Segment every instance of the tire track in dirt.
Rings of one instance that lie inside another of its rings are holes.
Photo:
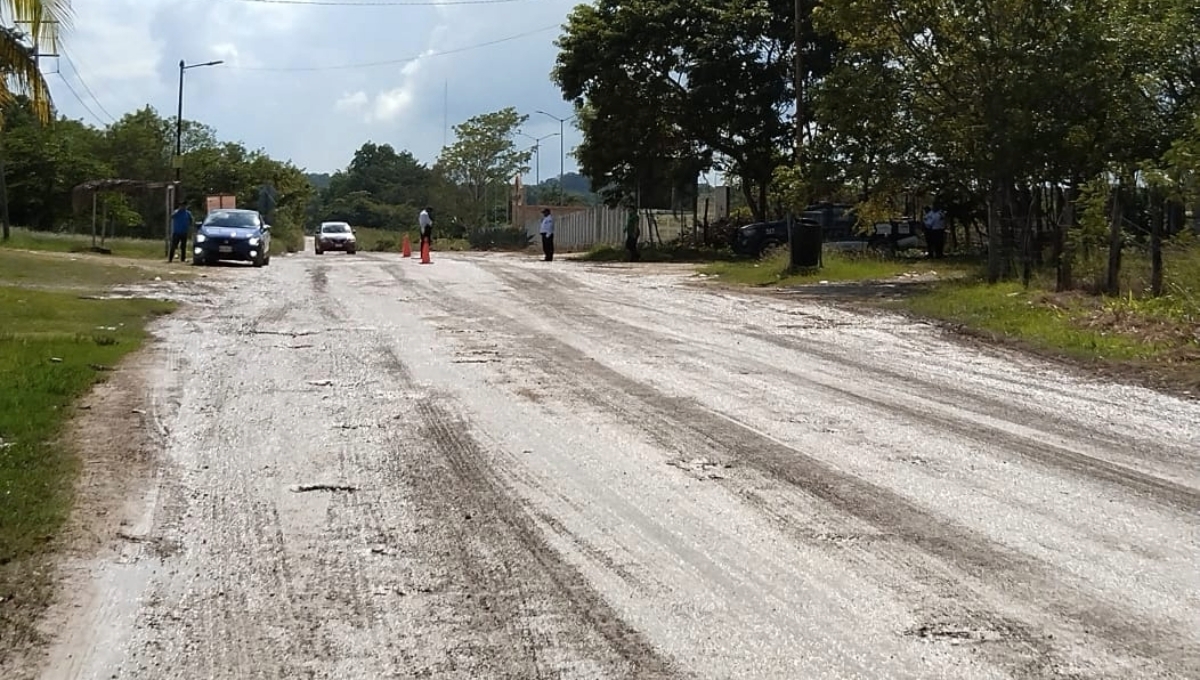
[[[1058,470],[1107,483],[1140,499],[1190,514],[1200,512],[1200,490],[1067,447],[1041,441],[979,422],[967,422],[949,415],[911,406],[899,400],[880,398],[865,389],[840,387],[828,382],[815,380],[810,376],[799,376],[783,367],[750,357],[737,357],[738,362],[785,374],[825,393],[867,404],[875,408],[950,431],[971,440],[1017,454],[1047,469]],[[534,285],[501,266],[490,271],[501,280],[520,285],[523,294],[542,310],[558,318],[610,334],[618,334],[644,344],[651,333],[661,342],[676,342],[672,337],[622,322],[598,310],[582,311],[570,309],[578,304],[566,305],[556,304],[547,291],[554,291],[561,276],[537,272],[538,283]],[[825,360],[859,370],[836,353],[811,347],[806,343],[791,342],[766,333],[744,332],[739,334],[785,348],[811,354]],[[718,352],[723,348],[697,340],[697,344]],[[912,381],[910,377],[892,373],[903,384]],[[985,411],[976,411],[974,415],[996,420]],[[944,405],[959,410],[966,410],[962,404]],[[1120,451],[1117,455],[1128,456],[1129,451]]]
[[[213,678],[240,677],[252,671],[263,677],[313,677],[315,670],[307,661],[329,653],[329,642],[308,622],[275,501],[263,495],[241,460],[227,457],[229,443],[242,441],[243,420],[220,417],[233,403],[228,400],[238,394],[236,359],[227,353],[210,354],[191,348],[204,356],[205,372],[217,376],[216,382],[191,385],[182,396],[182,407],[204,417],[191,419],[200,426],[190,431],[173,432],[165,443],[191,452],[183,461],[165,455],[159,466],[160,498],[150,537],[180,546],[180,553],[165,562],[167,576],[152,582],[139,618],[135,640],[122,667],[122,677],[147,677],[169,672],[202,672]],[[194,326],[188,332],[206,332],[211,337],[240,337],[262,331],[264,326],[280,323],[302,308],[295,302],[280,304],[258,302],[243,306],[244,314],[229,321],[210,311],[196,321],[207,322],[205,331],[194,327],[195,322],[184,318],[176,321]],[[239,559],[221,559],[234,554]]]
[[[403,645],[413,651],[402,658],[402,667],[419,676],[525,678],[583,677],[674,678],[681,675],[592,591],[583,576],[556,554],[541,533],[536,521],[492,466],[493,456],[470,433],[470,425],[447,398],[417,384],[401,357],[403,340],[377,331],[367,371],[385,377],[390,393],[404,395],[377,416],[379,428],[369,429],[390,453],[381,457],[359,453],[372,447],[342,447],[339,467],[348,475],[373,480],[370,484],[333,500],[356,514],[360,542],[373,541],[399,572],[391,582],[407,583],[398,600],[375,595],[376,606],[396,605],[392,612],[429,622]],[[316,305],[325,310],[328,292],[314,288]],[[346,316],[335,307],[329,313],[343,322]],[[386,512],[382,503],[388,502],[396,509]],[[349,517],[337,522],[349,527]]]
[[[951,384],[938,384],[911,374],[874,364],[868,368],[849,361],[846,355],[798,338],[785,337],[765,332],[743,332],[739,335],[756,339],[781,348],[815,356],[829,362],[887,377],[908,387],[917,386],[922,392],[922,399],[937,401],[941,406],[970,411],[991,418],[993,413],[1004,413],[1007,422],[1024,427],[1035,427],[1068,437],[1114,454],[1125,456],[1149,457],[1173,464],[1183,463],[1191,452],[1175,446],[1154,445],[1149,442],[1122,440],[1085,428],[1076,422],[1059,417],[1050,412],[1028,408],[1018,403],[993,399],[969,390],[957,388]],[[1092,456],[1090,458],[1104,464],[1109,462]],[[1191,465],[1200,469],[1200,461]],[[1166,481],[1156,477],[1152,480]]]
[[[470,434],[470,423],[457,414],[444,395],[427,394],[414,399],[419,439],[393,433],[394,463],[388,482],[408,486],[420,514],[418,524],[424,539],[420,551],[443,564],[444,589],[454,605],[452,627],[467,652],[447,660],[445,671],[471,671],[473,675],[519,679],[560,677],[571,668],[571,676],[661,679],[685,677],[636,631],[629,627],[589,585],[583,575],[563,560],[548,543],[530,512],[490,465],[491,455]],[[378,360],[402,388],[419,389],[392,345],[381,342]]]
[[[1038,559],[1011,552],[977,532],[920,507],[895,492],[839,470],[752,427],[716,413],[690,399],[673,397],[599,364],[578,349],[521,321],[446,290],[434,290],[407,282],[423,291],[426,303],[465,323],[484,323],[491,327],[520,326],[519,345],[509,348],[508,356],[522,356],[530,346],[556,357],[555,361],[528,365],[527,370],[540,370],[560,388],[572,392],[580,402],[600,405],[631,423],[665,449],[693,457],[697,450],[709,450],[735,459],[818,498],[830,507],[871,527],[878,533],[909,546],[1014,599],[1045,610],[1073,625],[1082,637],[1100,636],[1111,646],[1149,663],[1163,659],[1200,673],[1200,660],[1187,656],[1185,639],[1154,621],[1126,614],[1057,578],[1056,569]],[[1015,645],[996,660],[1028,677],[1040,677],[1040,660],[1029,660],[1028,645],[1053,647],[1030,632],[1028,625],[985,609],[971,612],[969,617],[996,631],[1012,631]],[[560,306],[548,301],[538,286],[520,285],[521,294],[549,318],[564,315]],[[943,599],[961,598],[968,586],[961,578],[934,584],[947,589]],[[612,336],[620,322],[610,317],[592,317],[594,331]],[[645,333],[640,330],[639,343],[645,342]]]

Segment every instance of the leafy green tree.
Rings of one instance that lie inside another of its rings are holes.
[[[576,7],[569,17],[552,76],[566,98],[578,107],[585,140],[576,154],[584,171],[610,194],[646,191],[646,183],[662,183],[679,166],[716,167],[737,178],[745,198],[757,217],[767,212],[767,192],[776,168],[791,145],[795,123],[788,114],[795,99],[794,60],[795,48],[794,3],[788,0],[727,3],[714,0],[599,0]],[[838,44],[829,34],[817,34],[808,20],[803,27],[806,82],[824,77]]]
[[[532,152],[518,149],[514,138],[520,127],[529,118],[512,107],[478,115],[454,127],[455,141],[443,149],[434,168],[443,184],[444,196],[461,206],[461,218],[486,225],[492,217],[489,207],[507,202],[508,184],[515,176],[527,172]]]
[[[20,95],[2,111],[7,127],[4,133],[5,149],[9,159],[5,169],[11,178],[7,185],[11,216],[17,223],[43,229],[49,229],[71,218],[71,191],[78,183],[107,174],[108,169],[98,153],[103,142],[101,132],[78,121],[62,118],[44,125],[39,122],[32,101]]]
[[[57,36],[58,26],[65,26],[71,17],[70,0],[0,0],[0,22],[11,20],[14,25],[0,24],[0,110],[11,104],[17,95],[26,95],[36,118],[44,124],[53,118],[53,109],[48,86],[39,68],[36,46],[44,43],[45,38]],[[10,239],[10,221],[8,193],[6,184],[5,153],[0,136],[0,229],[4,240]],[[0,117],[0,135],[4,131],[5,121]],[[17,30],[17,24],[28,27],[27,31]]]
[[[320,198],[309,212],[314,221],[339,219],[348,221],[356,225],[388,229],[398,229],[414,220],[420,208],[429,203],[433,182],[433,171],[422,164],[408,150],[396,151],[391,145],[368,142],[358,149],[347,169],[333,174],[320,194]]]

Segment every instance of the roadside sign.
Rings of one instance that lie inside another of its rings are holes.
[[[212,195],[206,197],[206,211],[210,212],[216,210],[224,208],[229,209],[236,208],[236,197],[233,195]]]

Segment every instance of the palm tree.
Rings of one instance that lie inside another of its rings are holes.
[[[47,82],[40,70],[36,49],[24,43],[27,36],[35,46],[43,43],[44,38],[56,35],[57,29],[65,25],[71,14],[70,0],[0,0],[0,135],[4,126],[2,108],[11,103],[16,95],[23,94],[29,97],[36,115],[43,124],[51,121],[53,113],[53,105]],[[2,238],[7,241],[10,236],[6,183],[4,178],[3,151],[0,147],[0,220],[3,230]],[[18,30],[18,24],[29,27],[27,31]]]

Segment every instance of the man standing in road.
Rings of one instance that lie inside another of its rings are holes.
[[[630,262],[637,262],[640,258],[640,253],[638,249],[640,237],[640,218],[636,207],[630,207],[625,232],[625,246],[629,253],[628,258]]]
[[[940,259],[944,257],[945,237],[945,219],[943,211],[936,206],[932,208],[926,207],[924,218],[925,236],[930,258]]]
[[[420,247],[427,245],[432,249],[433,208],[427,207],[421,211],[418,218],[420,230]]]
[[[168,262],[172,262],[177,249],[182,263],[186,258],[186,244],[189,231],[193,225],[193,216],[184,203],[180,202],[171,217],[171,228],[170,247],[168,255]]]
[[[540,232],[544,255],[544,260],[548,262],[553,260],[554,250],[554,221],[549,208],[545,208],[541,211],[543,216],[540,227]]]

